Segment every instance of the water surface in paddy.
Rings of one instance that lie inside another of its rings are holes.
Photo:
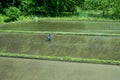
[[[47,20],[39,20],[38,22],[32,21],[21,22],[11,23],[0,25],[0,30],[11,30],[26,31],[47,31],[62,32],[74,32],[89,33],[107,33],[116,34],[120,34],[120,22],[112,22],[96,21],[63,21]]]
[[[120,78],[120,66],[110,65],[92,64],[81,63],[63,62],[56,61],[38,60],[28,59],[10,58],[0,57],[0,80],[119,80]]]
[[[21,53],[31,54],[49,56],[68,56],[73,57],[90,58],[105,59],[109,59],[120,60],[120,37],[106,36],[89,36],[71,35],[64,35],[52,34],[52,40],[51,42],[47,42],[46,40],[47,38],[47,34],[37,34],[19,33],[15,33],[1,32],[0,35],[0,52]],[[40,20],[37,22],[33,21],[19,22],[14,23],[2,24],[0,26],[0,30],[6,30],[25,31],[40,31],[61,32],[70,32],[93,33],[99,33],[120,34],[120,22],[112,22],[94,21],[64,21],[46,20]]]
[[[50,56],[67,56],[81,58],[88,58],[105,59],[109,59],[120,60],[120,37],[116,37],[94,36],[89,36],[71,35],[64,35],[52,34],[52,38],[51,42],[48,42],[47,39],[47,34],[35,34],[17,33],[0,33],[0,52],[11,53],[18,53],[31,54],[35,55]]]

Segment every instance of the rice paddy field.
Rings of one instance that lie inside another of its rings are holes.
[[[57,32],[66,32],[81,33],[104,33],[108,34],[106,33],[111,34],[120,34],[120,29],[119,25],[120,27],[120,22],[108,21],[110,22],[104,21],[74,21],[58,20],[42,20],[38,21],[33,21],[19,22],[7,24],[0,25],[0,30],[12,30],[17,31],[15,30],[20,31],[42,31]]]
[[[86,58],[105,59],[116,60],[120,60],[120,23],[118,22],[108,22],[98,21],[100,22],[94,21],[63,21],[57,20],[59,21],[51,20],[41,20],[36,22],[37,21],[20,22],[4,24],[0,25],[0,31],[1,29],[0,36],[0,52],[9,53],[20,53],[37,55],[46,56],[67,56],[81,58]],[[52,37],[52,41],[50,42],[47,41],[47,33],[51,33]],[[69,32],[69,36],[68,34]],[[92,32],[92,36],[91,34]]]
[[[5,53],[16,53],[37,55],[46,56],[59,56],[63,57],[65,56],[81,58],[88,58],[101,59],[105,59],[120,60],[120,37],[115,37],[107,36],[109,37],[99,36],[89,36],[71,35],[61,35],[53,34],[52,37],[52,41],[50,42],[47,41],[47,34],[34,34],[16,33],[11,33],[7,32],[5,33],[0,33],[0,44],[1,42],[0,48],[0,52]]]
[[[64,62],[54,61],[40,60],[26,59],[14,58],[10,58],[0,57],[0,80],[119,80],[120,78],[120,67],[118,66],[108,65],[94,64],[80,63]]]
[[[120,61],[120,22],[95,21],[70,21],[62,20],[64,21],[58,20],[41,20],[37,21],[31,21],[21,22],[2,24],[0,26],[0,54],[2,53],[6,54],[8,53],[33,55],[44,56],[50,56],[63,57],[68,56],[66,57],[81,58],[92,59],[109,60],[113,60]],[[119,76],[120,72],[120,68],[119,66],[95,64],[79,63],[66,62],[52,61],[40,60],[13,58],[4,57],[0,57],[0,80],[53,80],[117,80],[120,78]],[[51,42],[47,41],[47,37],[48,33],[50,33],[52,37]]]

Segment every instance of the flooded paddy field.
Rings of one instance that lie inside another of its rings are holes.
[[[52,34],[52,39],[49,43],[49,41],[47,41],[47,34],[37,34],[15,33],[3,32],[1,33],[0,34],[0,52],[9,53],[20,53],[36,55],[47,56],[67,56],[81,58],[88,58],[105,59],[120,60],[120,37],[104,36],[89,36],[71,35],[64,35]]]
[[[119,73],[120,75],[120,67],[118,66],[108,65],[94,64],[80,63],[64,62],[54,61],[40,60],[26,59],[14,58],[10,58],[0,57],[0,80],[119,80],[120,78]]]
[[[86,33],[102,33],[106,34],[104,33],[109,34],[120,34],[120,22],[110,21],[109,22],[105,21],[75,21],[55,20],[57,21],[53,20],[39,20],[38,22],[32,21],[20,22],[12,23],[4,24],[0,25],[0,30],[8,30],[23,31],[43,31],[58,32],[71,32]]]
[[[94,21],[63,21],[57,20],[59,21],[51,20],[40,20],[38,21],[33,21],[19,22],[3,24],[0,25],[0,54],[2,53],[6,54],[8,53],[33,55],[42,56],[49,56],[64,57],[66,56],[76,58],[98,59],[111,60],[116,60],[120,61],[120,22]],[[0,80],[116,80],[120,79],[120,66],[110,65],[95,64],[81,63],[65,62],[59,61],[37,60],[31,59],[0,57]],[[51,41],[47,41],[47,36],[49,32],[52,36]],[[88,34],[90,33],[95,34],[95,36],[91,35],[85,35],[83,34]],[[80,35],[76,33],[81,33],[84,35]],[[97,34],[105,34],[103,35],[99,35]],[[74,33],[78,35],[76,35],[72,34]],[[61,34],[64,33],[66,34]],[[104,35],[107,34],[106,36]]]

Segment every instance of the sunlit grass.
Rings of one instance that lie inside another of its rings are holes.
[[[52,60],[65,61],[75,62],[79,62],[82,63],[80,62],[89,63],[103,64],[107,64],[116,65],[120,65],[120,61],[110,60],[106,60],[94,59],[80,58],[75,58],[66,56],[64,57],[48,56],[32,55],[24,54],[16,53],[0,53],[0,56],[3,57],[8,57],[21,58],[34,59],[47,60]]]

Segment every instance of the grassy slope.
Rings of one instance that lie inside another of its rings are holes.
[[[27,59],[9,58],[4,58],[0,57],[0,80],[75,80],[73,79],[78,80],[118,80],[120,78],[119,73],[120,75],[120,68],[119,66],[105,65],[94,64],[76,63],[64,62],[52,61],[34,60]]]
[[[62,61],[73,62],[84,63],[82,62],[86,63],[90,63],[103,64],[116,65],[120,65],[120,61],[114,60],[107,60],[93,59],[79,58],[75,58],[66,56],[64,57],[51,56],[47,56],[33,55],[27,54],[13,53],[0,53],[0,56],[3,57],[8,57],[21,58],[32,59],[45,60],[51,60],[55,61],[53,60]]]

